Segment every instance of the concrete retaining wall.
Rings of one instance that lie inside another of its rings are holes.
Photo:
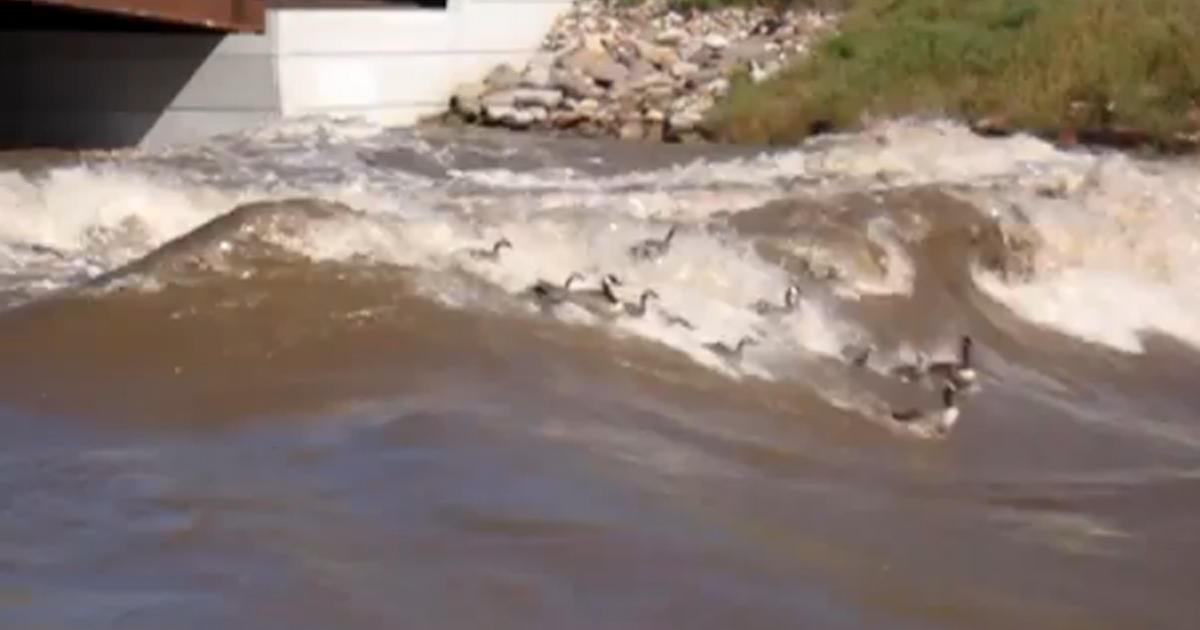
[[[420,117],[443,109],[456,84],[479,79],[498,62],[523,63],[537,48],[556,17],[571,6],[569,0],[450,0],[445,8],[271,9],[264,34],[237,34],[46,31],[0,31],[0,146],[100,147],[138,145],[149,147],[202,140],[211,135],[248,128],[282,116],[321,114],[360,116],[386,124],[410,124]]]

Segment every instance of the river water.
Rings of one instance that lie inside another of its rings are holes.
[[[1033,138],[982,139],[951,123],[900,121],[783,150],[624,144],[439,129],[385,129],[354,121],[302,120],[166,151],[4,156],[0,174],[0,623],[3,628],[340,628],[651,628],[1124,629],[1200,627],[1200,370],[1200,173],[1195,162],[1057,149]],[[937,385],[901,382],[887,372],[920,352],[952,360],[961,335],[971,335],[979,385],[959,396],[960,420],[947,435],[923,438],[891,419],[889,409],[938,407]],[[658,294],[641,317],[588,310],[577,300],[542,309],[521,292],[539,278],[557,284],[574,271],[588,290],[612,272],[619,298],[633,303],[646,287]],[[663,257],[639,261],[628,248],[678,228]],[[749,307],[759,298],[778,303],[791,283],[801,290],[795,310],[763,315]],[[740,358],[724,359],[704,344],[752,338]],[[493,261],[464,253],[502,238],[512,242]]]

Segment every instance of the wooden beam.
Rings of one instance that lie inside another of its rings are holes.
[[[34,4],[38,4],[132,17],[145,20],[197,26],[220,31],[262,32],[265,24],[264,0],[31,0]]]

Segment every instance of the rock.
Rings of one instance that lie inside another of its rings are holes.
[[[645,137],[645,129],[642,123],[636,120],[630,120],[622,124],[618,131],[618,137],[623,140],[639,140]]]
[[[484,119],[488,122],[494,124],[503,124],[517,113],[517,109],[511,105],[491,104],[483,107]]]
[[[497,66],[485,77],[484,82],[491,90],[506,90],[517,87],[521,82],[522,76],[508,64],[501,64]]]
[[[595,97],[600,95],[602,91],[593,81],[579,72],[561,68],[555,68],[551,74],[551,86],[559,90],[569,97],[579,99]]]
[[[719,77],[705,85],[703,89],[705,93],[718,96],[727,92],[730,86],[729,80],[723,77]]]
[[[694,107],[692,108],[687,108],[671,113],[667,120],[667,124],[670,129],[675,132],[685,132],[694,130],[703,120],[703,112]]]
[[[669,87],[673,85],[673,79],[665,74],[658,72],[649,72],[651,73],[632,79],[629,83],[629,87],[636,91],[642,91],[661,86],[665,86]]]
[[[528,65],[519,84],[524,87],[539,89],[550,88],[552,85],[552,70],[554,62],[553,56],[546,54],[540,54],[535,56]]]
[[[651,108],[652,109],[647,109],[643,116],[644,120],[651,123],[662,123],[665,119],[665,115],[663,111]]]
[[[596,118],[600,111],[600,105],[598,101],[594,99],[588,98],[582,100],[574,106],[573,111],[587,118],[591,119]]]
[[[563,101],[563,93],[556,89],[539,89],[526,88],[513,91],[513,102],[516,106],[523,107],[535,106],[550,109],[556,108]]]
[[[759,38],[751,38],[730,45],[725,51],[725,56],[735,62],[764,61],[774,56],[774,52],[768,48],[768,42]]]
[[[559,129],[564,129],[573,127],[586,120],[586,117],[577,111],[565,110],[559,110],[550,113],[548,123],[553,127]]]
[[[638,42],[638,51],[641,58],[645,60],[660,70],[667,70],[679,61],[677,53],[671,48],[649,44],[642,42]]]
[[[598,84],[607,87],[623,80],[628,76],[629,70],[624,66],[616,62],[606,53],[583,48],[572,53],[561,60],[563,67],[569,70],[575,70],[592,79]]]
[[[482,104],[485,108],[492,107],[506,107],[515,105],[517,89],[506,89],[498,91],[492,91],[483,96],[481,100]]]
[[[582,49],[587,51],[596,53],[607,54],[609,39],[601,35],[595,33],[591,33],[584,36],[582,45]]]
[[[638,59],[629,68],[629,75],[627,81],[632,84],[637,84],[642,81],[645,77],[657,74],[657,67],[644,60]]]
[[[673,65],[670,70],[671,75],[680,79],[685,79],[694,75],[700,71],[700,67],[696,64],[688,62],[682,62],[682,61]]]
[[[676,46],[683,41],[688,38],[688,34],[685,30],[676,27],[672,27],[658,33],[654,39],[655,43],[668,46]]]
[[[450,106],[452,110],[466,118],[473,120],[481,115],[483,110],[482,100],[485,90],[484,85],[480,83],[465,83],[457,86],[451,97]]]
[[[536,106],[536,105],[523,110],[525,112],[529,115],[532,123],[536,124],[545,123],[549,118],[549,113],[548,109],[542,106]]]
[[[708,48],[714,50],[723,50],[729,46],[729,40],[725,36],[718,33],[712,33],[703,38],[703,44]]]

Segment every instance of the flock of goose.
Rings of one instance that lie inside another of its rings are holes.
[[[960,338],[959,358],[949,361],[932,361],[923,353],[918,353],[915,363],[898,365],[886,371],[887,375],[907,383],[928,386],[940,385],[941,406],[933,409],[891,410],[891,419],[915,434],[925,437],[935,437],[947,435],[959,418],[958,393],[974,391],[978,386],[978,376],[971,362],[973,340],[968,334]],[[572,285],[585,279],[580,272],[572,272],[561,285],[540,278],[518,295],[531,300],[545,312],[565,303],[571,303],[607,320],[618,316],[641,317],[648,312],[648,300],[660,298],[651,287],[644,290],[636,302],[622,301],[615,289],[623,283],[614,273],[605,274],[596,288],[574,289]],[[662,239],[648,238],[628,248],[628,255],[636,261],[652,261],[667,255],[678,227],[673,225]],[[796,310],[802,293],[797,285],[789,285],[781,305],[761,299],[749,306],[760,315],[783,314]],[[720,341],[703,344],[705,348],[728,362],[739,361],[746,346],[759,343],[757,338],[745,336],[732,346]],[[502,249],[514,247],[507,238],[500,238],[489,248],[468,249],[466,253],[473,259],[484,261],[497,261]],[[857,349],[849,360],[854,366],[865,367],[875,350],[874,346]],[[686,319],[661,309],[656,309],[667,325],[678,325],[694,331],[693,325]]]

